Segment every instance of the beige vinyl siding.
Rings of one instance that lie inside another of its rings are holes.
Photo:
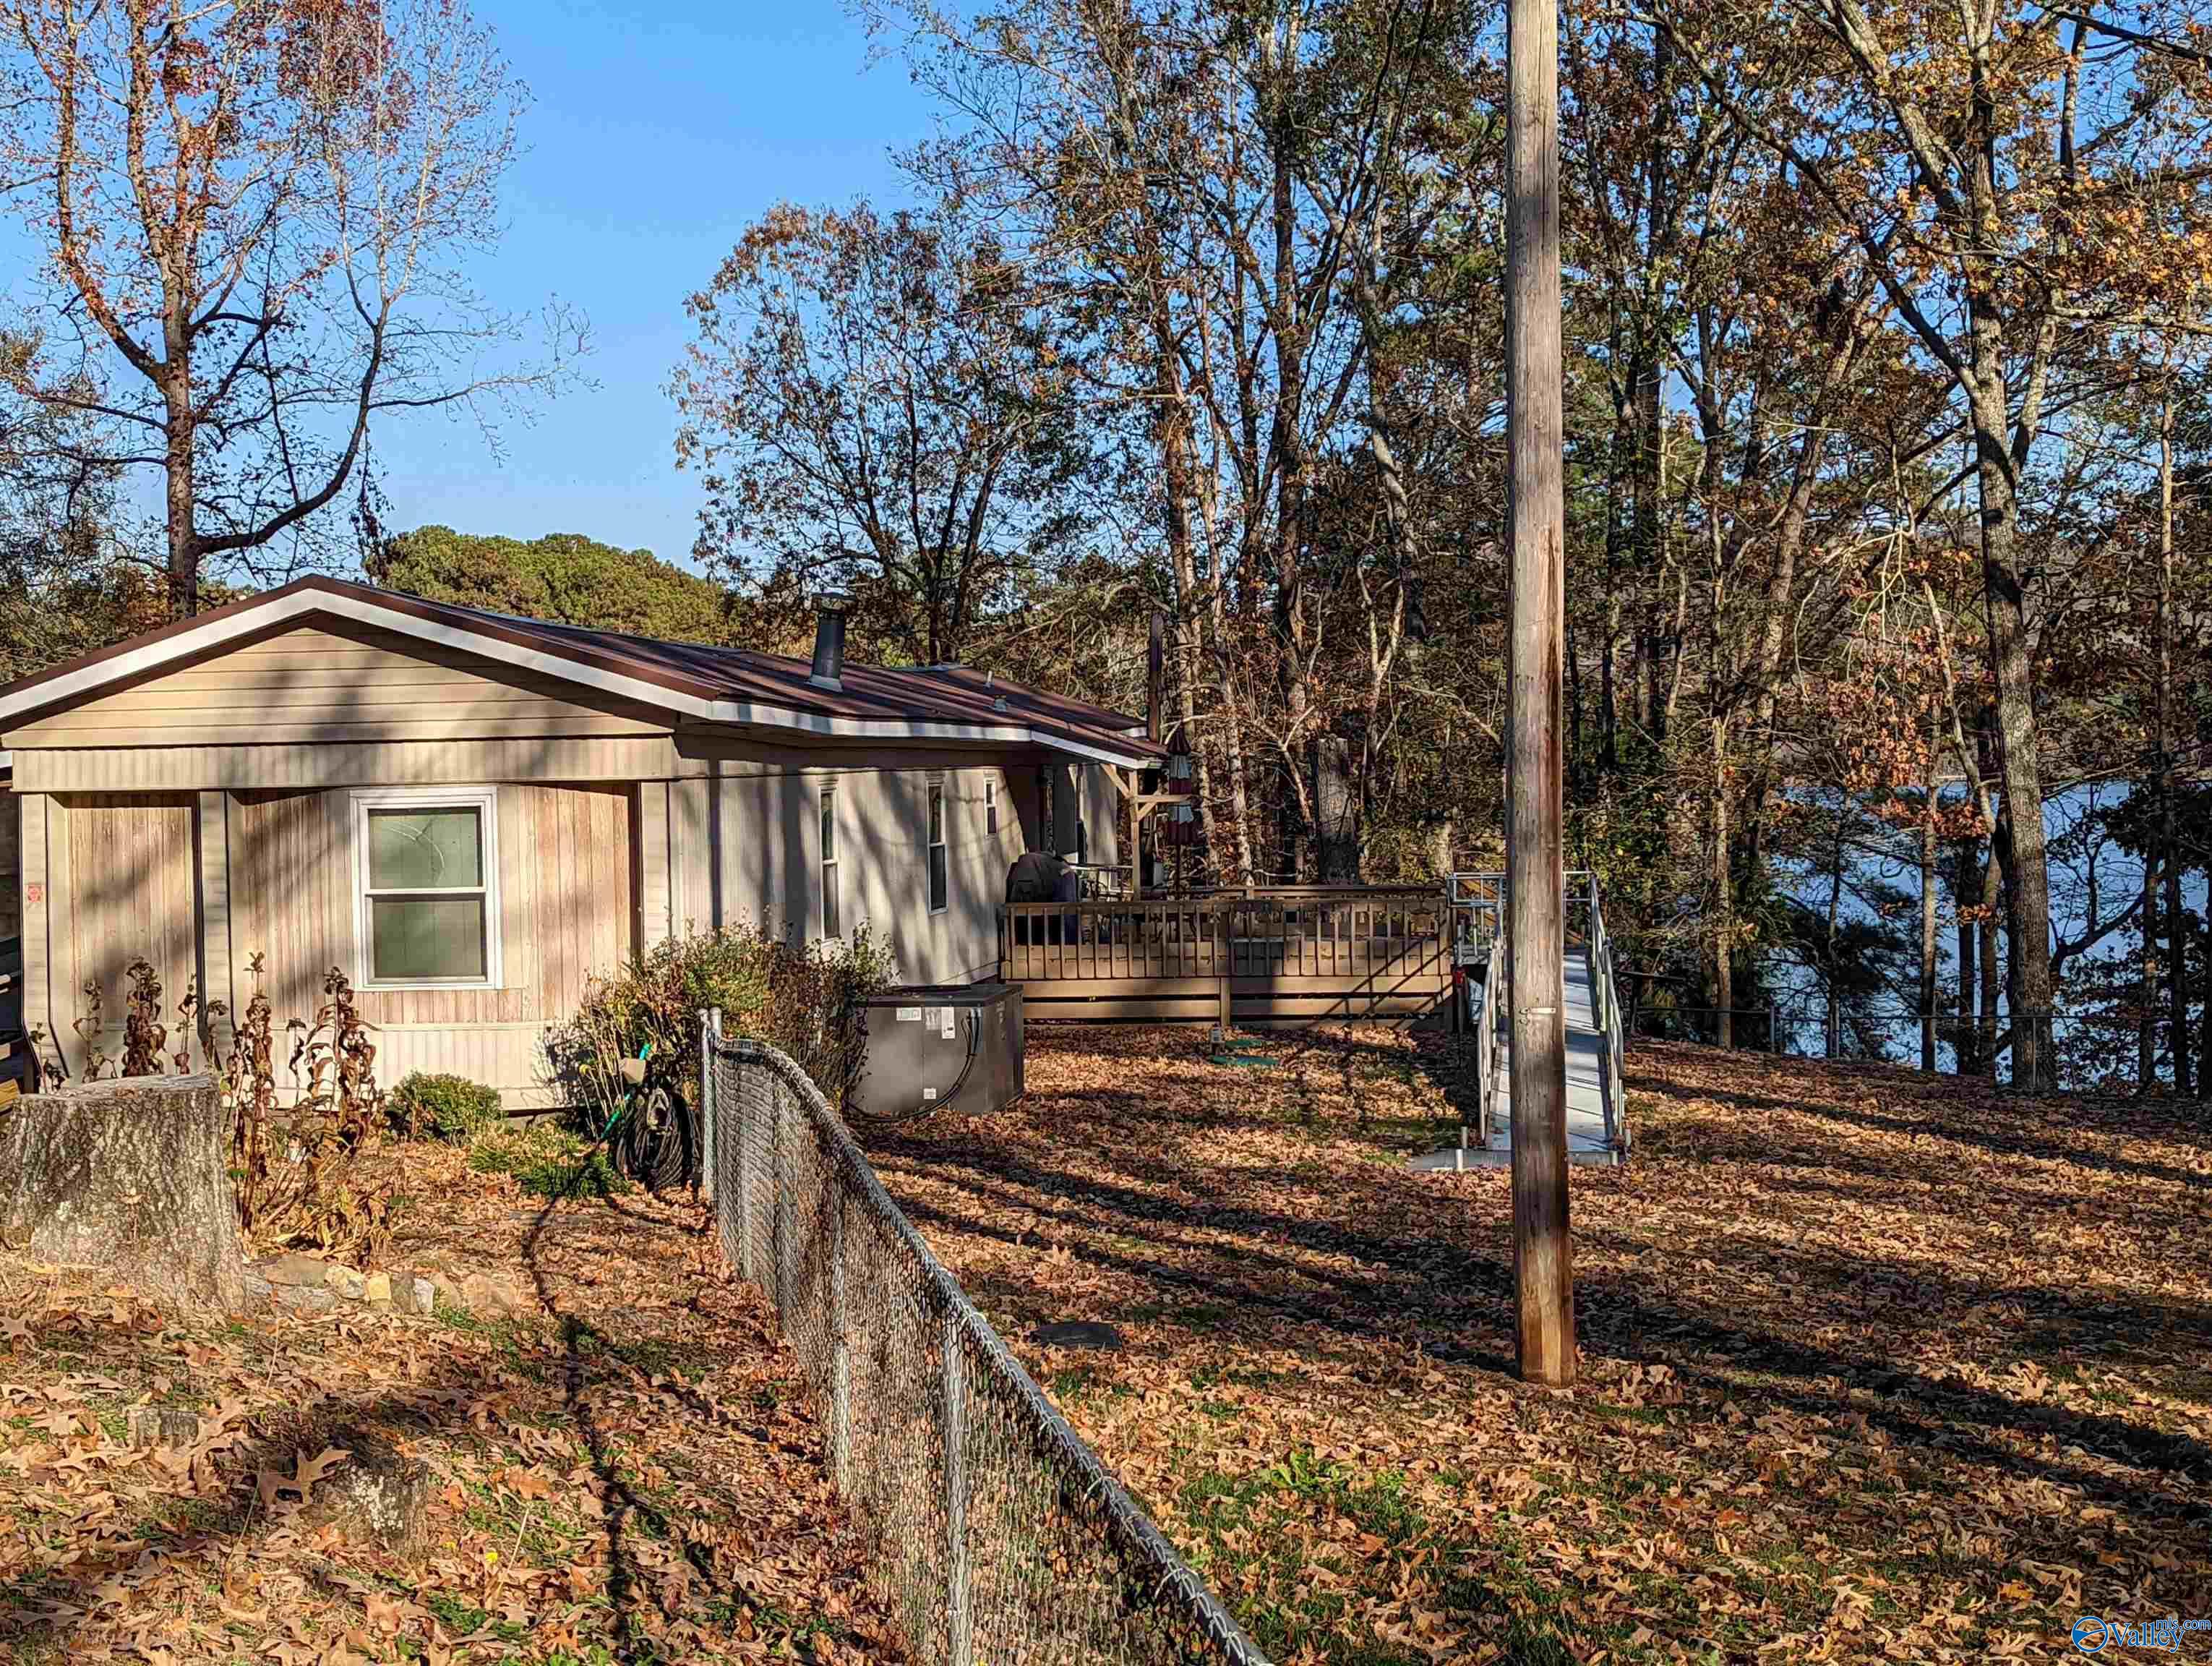
[[[1113,785],[1107,765],[1079,765],[1073,771],[1088,863],[1099,866],[1116,866],[1123,860],[1128,811],[1126,800]]]
[[[76,1031],[76,1021],[89,1018],[91,1005],[83,986],[96,982],[102,995],[101,1051],[118,1056],[126,1012],[130,965],[142,959],[152,966],[162,988],[163,1017],[173,1031],[176,1005],[195,982],[198,958],[195,899],[193,805],[190,799],[143,800],[80,794],[64,801],[69,885],[63,901],[68,975],[56,1004],[68,1009],[56,1017]],[[64,1038],[73,1061],[82,1061],[77,1034]]]
[[[631,954],[634,923],[630,794],[619,789],[530,784],[499,788],[498,842],[503,986],[494,989],[368,990],[359,996],[365,1017],[380,1026],[542,1025],[574,1014],[587,976],[619,966]],[[231,931],[240,1000],[249,999],[256,984],[247,968],[256,951],[265,958],[259,987],[268,994],[280,1025],[293,1016],[312,1020],[326,969],[336,964],[358,983],[362,970],[356,934],[356,860],[351,793],[336,791],[294,794],[240,794],[234,803],[231,850]]]
[[[1024,847],[1006,775],[997,769],[969,769],[946,771],[860,771],[824,777],[838,782],[843,915],[848,928],[864,921],[889,944],[902,981],[929,983],[967,982],[994,973],[998,960],[998,909],[1004,898],[1008,869]],[[933,915],[927,907],[928,785],[934,777],[945,781],[949,886],[946,911]],[[985,781],[999,781],[999,830],[988,833]],[[816,865],[811,890],[818,891],[818,828],[811,824],[804,842]],[[820,930],[818,903],[806,926],[810,935]],[[811,790],[805,796],[810,814],[816,801]]]
[[[12,747],[205,746],[476,738],[646,735],[668,727],[647,711],[578,704],[567,686],[488,660],[412,641],[402,643],[368,631],[346,635],[302,626],[59,712],[9,733]]]
[[[722,779],[708,784],[714,796],[676,794],[671,820],[678,927],[748,924],[800,940],[812,940],[822,932],[819,793],[825,783],[837,785],[842,915],[847,932],[864,921],[890,947],[903,982],[960,982],[992,974],[997,964],[997,907],[1003,899],[1008,867],[1024,848],[1006,774],[994,768],[949,770],[811,770]],[[927,783],[937,774],[945,781],[950,891],[945,913],[927,913]],[[986,834],[985,778],[999,780],[1000,831]],[[719,875],[696,854],[701,841],[720,840]]]
[[[724,923],[722,899],[713,849],[720,819],[721,782],[696,777],[669,781],[667,842],[669,856],[668,930],[678,937],[715,929]]]
[[[380,1025],[375,1036],[378,1079],[388,1089],[414,1072],[454,1074],[497,1089],[509,1110],[551,1108],[563,1104],[563,1095],[551,1078],[551,1068],[545,1054],[545,1025],[533,1023],[492,1025]]]

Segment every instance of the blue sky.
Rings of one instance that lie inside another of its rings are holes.
[[[870,63],[870,43],[836,0],[472,0],[530,96],[503,194],[505,232],[495,252],[472,257],[466,273],[481,295],[502,310],[533,315],[554,295],[589,318],[594,350],[580,366],[587,384],[502,425],[497,456],[465,413],[430,412],[386,418],[374,433],[376,462],[396,529],[431,523],[525,538],[570,531],[688,563],[702,494],[673,465],[674,411],[663,390],[687,340],[683,301],[708,281],[743,228],[778,201],[844,205],[862,196],[895,204],[908,195],[891,155],[931,133],[933,112],[897,62]],[[10,216],[0,220],[0,312],[28,304],[40,286],[42,253]],[[149,516],[159,515],[160,475],[143,468],[128,483],[132,502]]]
[[[687,339],[681,301],[708,279],[743,227],[778,200],[841,204],[863,194],[884,202],[902,195],[890,153],[927,135],[932,112],[897,63],[868,64],[868,41],[833,0],[713,4],[688,0],[477,0],[532,98],[505,196],[508,228],[497,251],[472,273],[484,294],[505,307],[529,310],[556,293],[590,317],[595,349],[583,368],[592,382],[503,430],[504,459],[494,459],[471,424],[436,416],[386,424],[375,443],[395,526],[434,523],[522,537],[567,531],[687,559],[700,499],[695,479],[673,467],[674,415],[662,388]]]

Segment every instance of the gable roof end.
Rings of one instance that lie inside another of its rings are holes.
[[[808,682],[808,662],[781,656],[640,637],[489,612],[328,578],[311,577],[142,635],[0,687],[0,730],[31,712],[62,708],[174,666],[222,653],[230,645],[316,617],[350,623],[495,660],[695,722],[785,729],[823,739],[1038,746],[1088,761],[1146,768],[1164,755],[1136,720],[1085,703],[992,679],[959,667],[899,670],[848,665],[842,690],[826,690]]]

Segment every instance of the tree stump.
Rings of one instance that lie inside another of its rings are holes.
[[[410,1557],[422,1549],[426,1536],[430,1482],[428,1464],[406,1456],[391,1440],[371,1430],[348,1425],[333,1429],[325,1438],[326,1445],[346,1452],[348,1459],[317,1485],[293,1524],[309,1533],[327,1525],[354,1543],[372,1543],[396,1554]]]
[[[208,1304],[232,1311],[244,1308],[245,1291],[234,1193],[227,1167],[227,1116],[213,1078],[201,1075],[102,1081],[23,1098],[0,1117],[0,1221],[8,1241],[46,1262],[101,1268],[142,1295],[175,1305]]]

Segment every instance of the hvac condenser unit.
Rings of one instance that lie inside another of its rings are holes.
[[[888,990],[868,1003],[866,1064],[851,1095],[851,1108],[859,1116],[878,1120],[907,1120],[946,1110],[963,1115],[989,1114],[1018,1101],[1024,1091],[1022,996],[1018,987],[994,982],[974,984],[909,987]]]

